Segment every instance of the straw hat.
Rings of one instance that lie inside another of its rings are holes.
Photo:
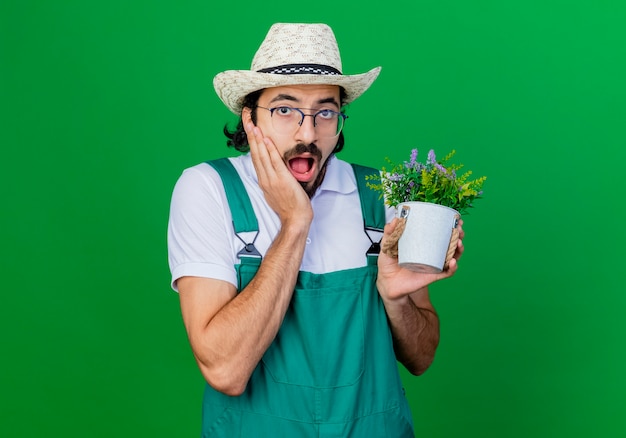
[[[240,115],[244,98],[247,94],[265,88],[289,85],[316,84],[337,85],[342,86],[347,94],[345,103],[352,102],[367,90],[379,74],[381,68],[377,67],[363,74],[351,75],[343,75],[339,49],[332,29],[326,24],[305,24],[277,23],[272,26],[253,59],[250,70],[230,70],[217,74],[213,81],[214,87],[220,99],[233,113]]]

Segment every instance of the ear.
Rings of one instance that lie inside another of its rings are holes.
[[[251,122],[251,114],[252,112],[250,108],[246,107],[245,106],[242,110],[241,118],[244,125],[245,126],[246,124]]]

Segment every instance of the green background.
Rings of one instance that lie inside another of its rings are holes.
[[[166,228],[171,190],[183,168],[229,153],[220,129],[235,120],[215,95],[210,80],[222,69],[246,69],[271,23],[281,21],[326,22],[334,28],[342,53],[345,73],[359,73],[381,64],[381,76],[364,96],[348,108],[347,144],[341,158],[375,166],[406,158],[412,148],[444,154],[454,148],[465,167],[488,177],[484,197],[465,218],[466,250],[457,276],[432,287],[432,298],[442,319],[442,343],[432,368],[418,379],[403,374],[419,434],[423,437],[617,437],[626,434],[626,339],[624,290],[623,171],[626,141],[626,7],[622,1],[466,1],[326,2],[96,1],[0,1],[0,159],[2,271],[0,402],[0,437],[118,437],[198,437],[203,382],[188,346],[175,293],[170,290],[166,253]]]

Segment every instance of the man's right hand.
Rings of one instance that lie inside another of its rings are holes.
[[[252,123],[249,111],[245,111],[241,114],[250,147],[252,161],[256,171],[260,186],[268,204],[278,215],[283,225],[309,226],[313,218],[313,212],[308,195],[289,171],[279,151],[270,138],[264,136],[260,129]]]

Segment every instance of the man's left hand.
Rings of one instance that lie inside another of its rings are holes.
[[[377,285],[380,293],[383,300],[395,300],[400,299],[426,287],[436,281],[450,277],[455,274],[458,268],[458,261],[464,250],[463,242],[464,232],[462,227],[463,221],[459,220],[458,226],[459,236],[455,252],[446,269],[439,273],[433,274],[415,272],[399,266],[397,257],[393,257],[382,251],[379,255],[378,260],[378,276]],[[385,247],[392,235],[398,223],[398,219],[394,218],[390,223],[385,226],[381,247]]]

